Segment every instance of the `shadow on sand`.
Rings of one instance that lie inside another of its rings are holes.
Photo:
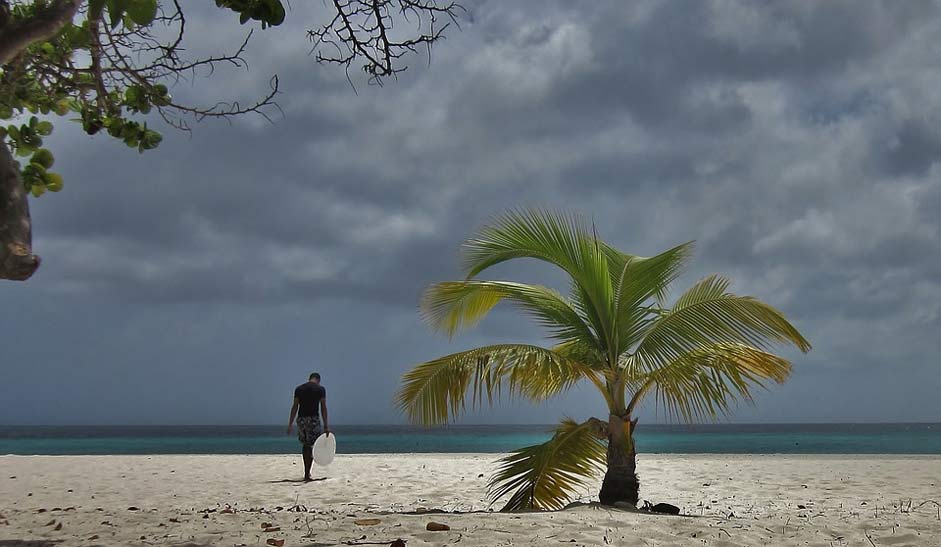
[[[62,540],[0,540],[0,547],[55,547],[62,543]],[[174,544],[174,547],[214,547],[209,544],[186,543],[184,544]],[[91,544],[86,547],[102,547],[101,545],[95,544]]]
[[[326,480],[326,477],[322,477],[318,478],[315,478],[308,481],[303,480],[305,479],[284,479],[268,481],[266,482],[270,483],[298,483],[313,482],[317,482]]]
[[[699,518],[699,515],[686,514],[674,515],[649,511],[637,508],[608,506],[595,502],[586,503],[584,502],[574,502],[557,511],[542,511],[538,510],[526,511],[519,511],[506,513],[516,515],[529,513],[538,514],[544,514],[567,511],[580,508],[586,508],[611,512],[620,512],[651,516],[667,516],[665,517],[677,516],[691,518]],[[418,515],[449,514],[455,515],[472,514],[488,514],[500,513],[499,511],[487,510],[462,511],[456,510],[446,510],[435,508],[433,509],[423,509],[415,511],[368,511],[372,514],[379,515],[407,515],[411,516]]]

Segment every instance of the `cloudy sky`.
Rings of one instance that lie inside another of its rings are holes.
[[[402,423],[391,401],[401,374],[418,362],[483,343],[540,340],[540,332],[511,310],[496,313],[478,328],[450,341],[432,333],[418,318],[417,299],[427,283],[458,277],[457,246],[489,217],[509,207],[532,206],[575,211],[593,219],[603,237],[629,253],[652,254],[683,241],[698,240],[696,259],[677,290],[714,271],[734,278],[733,291],[754,295],[784,310],[815,346],[812,353],[794,357],[794,378],[734,413],[734,421],[941,421],[941,114],[941,9],[930,1],[659,2],[491,2],[467,2],[468,12],[434,53],[430,66],[418,56],[399,80],[377,89],[358,80],[355,94],[341,69],[314,63],[303,31],[324,18],[321,2],[294,2],[286,27],[255,33],[248,55],[250,71],[224,71],[173,90],[175,96],[202,103],[259,96],[273,73],[281,77],[283,118],[199,124],[191,136],[168,131],[160,149],[141,155],[105,137],[89,138],[62,121],[51,141],[66,188],[33,201],[35,245],[44,265],[28,284],[1,284],[0,424],[261,424],[286,422],[292,389],[314,369],[324,374],[334,423]],[[466,422],[547,423],[562,415],[602,414],[604,402],[587,388],[541,406],[514,402],[466,416]],[[189,16],[190,46],[195,55],[237,43],[246,29],[226,13],[208,9]],[[525,264],[494,271],[495,276],[523,280],[553,280],[540,265]],[[644,421],[663,419],[646,408]]]

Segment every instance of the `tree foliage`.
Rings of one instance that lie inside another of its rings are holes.
[[[12,256],[25,256],[38,268],[38,258],[32,255],[28,206],[14,189],[18,183],[34,197],[63,189],[63,176],[54,171],[54,157],[43,141],[52,131],[55,117],[74,119],[88,135],[105,134],[142,153],[160,145],[162,134],[148,123],[158,118],[174,129],[190,130],[191,122],[211,118],[226,118],[253,113],[268,118],[279,90],[278,76],[271,76],[269,92],[246,104],[223,100],[207,106],[180,103],[171,93],[176,84],[214,71],[219,65],[246,66],[243,55],[254,30],[247,30],[244,40],[227,52],[203,58],[188,58],[185,46],[186,14],[183,0],[0,0],[0,142],[6,149],[0,157],[4,179],[0,181],[0,215],[0,278],[13,278],[7,269]],[[308,34],[319,61],[349,66],[360,62],[371,83],[404,71],[404,55],[437,42],[460,8],[457,4],[432,0],[334,0],[325,6],[334,13],[326,23],[314,21]],[[215,0],[217,8],[236,15],[240,24],[265,28],[281,26],[287,15],[285,0]],[[6,150],[20,160],[7,159]]]
[[[0,135],[16,156],[23,158],[21,177],[26,188],[34,196],[62,189],[62,177],[49,170],[54,160],[51,151],[43,146],[43,138],[52,132],[52,116],[67,116],[79,123],[88,135],[102,132],[141,152],[157,147],[163,138],[159,132],[148,126],[146,116],[154,111],[173,127],[186,129],[188,117],[196,118],[233,116],[250,112],[264,113],[277,91],[277,79],[272,80],[272,91],[253,105],[220,103],[207,108],[179,103],[170,95],[169,86],[203,68],[211,69],[222,62],[243,66],[244,43],[233,53],[203,59],[189,60],[183,58],[185,16],[179,1],[158,4],[157,0],[89,0],[50,37],[30,44],[4,64],[0,76],[0,119],[13,122],[0,130]],[[67,2],[36,1],[12,4],[6,28],[14,28],[49,15]],[[221,6],[239,11],[245,20],[256,19],[267,25],[278,25],[284,18],[283,10],[263,10],[258,6],[281,5],[278,0],[216,3]]]
[[[811,346],[781,312],[755,298],[729,293],[729,280],[713,275],[693,285],[670,306],[666,304],[668,290],[691,257],[692,243],[680,245],[650,258],[621,252],[598,237],[596,230],[575,216],[536,211],[514,211],[498,219],[465,242],[462,251],[465,280],[436,283],[427,289],[420,304],[425,320],[435,329],[451,335],[482,320],[499,302],[508,302],[527,313],[546,329],[553,346],[505,344],[463,351],[420,364],[405,375],[396,400],[411,421],[422,424],[444,424],[464,412],[468,395],[472,406],[491,403],[505,393],[543,402],[585,380],[596,387],[606,404],[609,420],[593,418],[581,424],[565,419],[548,442],[521,449],[504,458],[490,482],[492,500],[507,499],[504,510],[558,509],[601,468],[622,464],[621,454],[629,459],[629,474],[633,476],[635,410],[648,399],[671,416],[688,421],[717,418],[729,413],[735,401],[751,401],[753,388],[788,379],[791,362],[770,352],[773,347],[791,345],[806,353]],[[570,279],[568,295],[546,287],[515,282],[478,280],[477,276],[494,265],[521,258],[536,259],[564,271]]]

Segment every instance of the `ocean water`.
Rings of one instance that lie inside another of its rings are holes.
[[[941,454],[941,424],[779,424],[639,425],[636,435],[637,451],[645,453],[832,454]],[[286,434],[283,426],[0,426],[0,454],[43,455],[142,454],[268,454],[297,453],[299,447],[295,438]],[[550,436],[551,426],[462,425],[427,429],[407,426],[336,426],[338,453],[501,453],[545,441]]]

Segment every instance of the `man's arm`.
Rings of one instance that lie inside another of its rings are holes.
[[[291,434],[297,411],[299,406],[299,402],[297,398],[298,397],[294,397],[293,404],[291,408],[288,427],[287,428],[287,433]]]
[[[329,435],[330,431],[328,423],[328,415],[326,401],[326,394],[321,399],[320,405],[321,409],[321,413],[323,424],[325,434]]]

